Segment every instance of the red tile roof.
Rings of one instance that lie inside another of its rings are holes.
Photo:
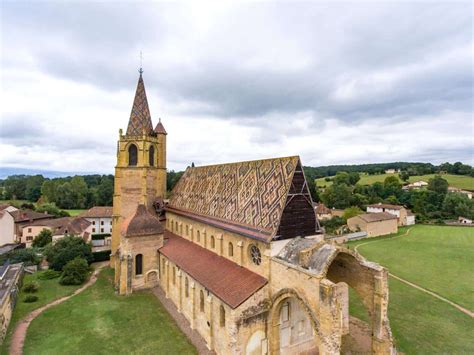
[[[81,217],[64,217],[60,218],[43,220],[38,220],[34,222],[30,223],[22,228],[26,228],[32,226],[41,226],[48,227],[52,229],[53,235],[63,235],[65,234],[80,235],[85,232],[87,228],[92,224],[92,223]]]
[[[154,130],[154,132],[158,134],[162,134],[167,135],[167,133],[162,123],[161,124],[161,119],[160,117],[159,121]]]
[[[251,271],[192,242],[173,234],[169,231],[165,231],[165,245],[159,249],[159,252],[169,259],[199,283],[232,308],[235,309],[257,291],[267,284],[268,280],[258,274]]]
[[[28,221],[32,221],[40,219],[53,218],[54,216],[44,213],[37,212],[30,210],[16,210],[9,213],[13,216],[15,223]]]
[[[80,217],[87,218],[111,218],[112,216],[112,209],[114,209],[110,206],[95,206],[85,211],[79,215]]]
[[[381,221],[388,220],[397,219],[397,216],[391,214],[387,212],[380,212],[378,213],[372,213],[362,214],[352,218],[354,218],[359,217],[368,223]]]
[[[139,204],[137,208],[135,214],[127,218],[123,223],[121,228],[121,232],[124,237],[131,237],[161,234],[163,233],[164,229],[156,215],[151,213],[147,209],[143,204]]]

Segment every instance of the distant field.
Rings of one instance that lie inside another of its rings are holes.
[[[474,191],[474,177],[458,175],[446,174],[441,176],[448,181],[449,185],[455,187],[463,189],[470,190]],[[387,174],[371,175],[363,174],[360,179],[359,184],[368,185],[372,184],[376,182],[383,182],[387,176],[396,176],[398,179],[398,174]],[[429,174],[431,175],[411,176],[408,182],[413,182],[421,180],[428,182],[429,179],[435,176],[435,174]],[[320,187],[328,186],[332,185],[332,181],[325,181],[325,178],[316,179],[317,186]]]
[[[33,202],[31,202],[26,200],[0,200],[0,204],[6,204],[20,207],[22,204],[27,203],[29,204]]]
[[[409,234],[405,235],[407,228],[402,228],[397,235],[348,243],[351,249],[360,244],[358,251],[369,260],[374,261],[388,268],[390,272],[396,275],[432,291],[469,309],[474,310],[474,287],[472,282],[474,275],[472,264],[474,257],[474,229],[466,227],[416,225],[410,228]],[[466,353],[474,353],[474,340],[471,335],[474,324],[474,320],[451,306],[433,297],[389,277],[390,292],[389,313],[392,328],[399,350],[408,354],[431,353],[447,353],[451,354]],[[363,313],[359,304],[350,304],[355,316]]]
[[[84,209],[65,209],[67,210],[63,210],[69,213],[71,217],[72,216],[76,216],[80,214],[86,210]]]

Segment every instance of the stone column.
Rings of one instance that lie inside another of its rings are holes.
[[[165,271],[166,279],[166,283],[165,294],[166,298],[169,298],[169,286],[170,288],[169,281],[169,262],[170,261],[166,260],[165,265],[166,270]]]
[[[219,256],[222,256],[223,254],[223,236],[222,234],[218,234],[216,237],[217,241],[217,251]]]
[[[320,340],[319,347],[319,354],[340,354],[342,330],[341,318],[342,316],[336,300],[336,294],[337,294],[335,285],[327,281],[325,283],[323,279],[320,284],[319,307],[319,319],[320,323],[319,336]]]
[[[190,285],[191,293],[191,302],[192,306],[191,317],[191,321],[190,323],[191,329],[195,329],[196,311],[196,300],[195,283],[193,282],[192,281]]]
[[[214,349],[213,338],[213,298],[210,294],[206,299],[207,305],[207,312],[208,326],[208,333],[207,346],[209,350],[213,350]]]
[[[178,278],[177,283],[178,281],[178,288],[179,298],[177,310],[181,313],[182,311],[182,273],[180,269],[179,269],[177,273]]]
[[[238,251],[237,260],[238,265],[241,266],[243,265],[243,256],[244,258],[243,252],[244,254],[243,247],[243,243],[244,242],[241,241],[237,242]]]

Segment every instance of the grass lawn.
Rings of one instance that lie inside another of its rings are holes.
[[[63,210],[69,213],[69,215],[73,217],[78,215],[85,211],[85,209],[65,209],[67,210]]]
[[[455,187],[463,189],[470,190],[474,191],[474,177],[448,174],[446,174],[441,176],[448,181],[449,185]],[[383,182],[387,176],[394,176],[398,177],[398,174],[385,174],[373,175],[361,174],[361,178],[358,183],[364,185],[370,185],[376,182]],[[429,174],[431,175],[413,176],[409,177],[409,182],[413,182],[421,180],[428,182],[429,179],[435,176],[435,174]],[[332,181],[325,181],[324,178],[316,179],[317,186],[321,187],[328,186],[332,185]]]
[[[78,295],[65,302],[46,311],[31,323],[26,339],[24,350],[24,354],[161,354],[197,354],[196,349],[182,333],[155,296],[149,291],[138,292],[126,297],[115,295],[112,285],[113,277],[113,270],[107,268],[100,273],[97,283]]]
[[[369,241],[378,241],[359,247],[358,251],[370,260],[375,261],[385,266],[394,274],[418,284],[468,308],[473,309],[474,293],[472,260],[474,260],[474,230],[466,227],[452,227],[415,225],[408,235],[397,238],[391,236],[349,243],[350,248]],[[393,278],[389,278],[390,297],[389,306],[389,316],[393,333],[399,350],[408,354],[463,354],[474,353],[474,339],[472,335],[474,328],[474,320],[446,303],[407,285]],[[365,312],[356,300],[350,304],[351,313],[361,319]],[[403,227],[397,235],[403,234],[407,230]]]
[[[415,225],[410,230],[409,235],[396,238],[386,238],[360,246],[357,250],[368,259],[387,267],[390,272],[405,279],[437,293],[469,309],[474,310],[474,268],[472,267],[474,258],[474,229],[466,227]],[[366,239],[348,244],[351,248],[370,241]],[[402,229],[399,234],[406,230]]]
[[[33,274],[25,274],[23,281],[23,285],[32,281],[38,282],[39,286],[38,292],[34,294],[39,297],[38,301],[33,303],[24,303],[23,300],[27,294],[21,291],[16,305],[13,314],[7,333],[5,340],[2,345],[1,350],[1,354],[8,354],[8,350],[10,342],[10,338],[17,322],[32,311],[54,300],[73,293],[80,286],[64,286],[59,284],[59,278],[48,280],[41,280],[37,278],[39,273]]]

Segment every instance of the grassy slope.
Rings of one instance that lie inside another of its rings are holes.
[[[70,216],[76,216],[80,214],[86,210],[84,209],[67,209],[64,211],[68,212]]]
[[[472,260],[473,230],[461,227],[423,226],[418,224],[411,230],[409,235],[394,239],[390,236],[375,239],[381,241],[361,246],[358,250],[370,260],[377,261],[383,265],[388,266],[390,271],[435,291],[444,296],[467,306],[472,305],[472,283],[473,275],[472,268],[468,262]],[[474,320],[451,306],[433,297],[391,278],[389,282],[390,293],[389,316],[393,333],[399,350],[408,354],[435,354],[444,353],[455,354],[474,353],[474,339],[471,335],[474,324]],[[351,298],[350,309],[352,314],[363,319],[366,313],[361,303]],[[350,248],[368,241],[367,240],[351,243]],[[406,227],[397,234],[404,234]]]
[[[29,328],[24,349],[26,354],[145,354],[151,353],[170,354],[196,354],[196,350],[183,334],[153,294],[149,291],[135,293],[127,297],[115,295],[112,285],[113,270],[107,269],[102,271],[96,284],[83,292],[62,304],[52,308],[41,315],[33,321]]]
[[[368,259],[386,266],[394,274],[420,285],[470,309],[474,309],[474,290],[473,286],[474,272],[472,265],[474,258],[474,229],[463,227],[417,225],[412,227],[408,235],[397,238],[389,238],[363,245],[357,250]],[[351,247],[368,241],[364,240],[350,244]]]
[[[34,303],[24,303],[23,300],[27,294],[21,291],[8,329],[6,338],[2,345],[1,350],[1,354],[8,354],[8,349],[10,342],[10,338],[16,323],[29,313],[34,310],[54,300],[73,293],[80,286],[63,286],[58,283],[58,278],[50,280],[41,280],[37,279],[38,273],[32,275],[26,274],[23,280],[23,284],[33,281],[38,282],[40,286],[39,291],[35,295],[39,297],[38,301]]]
[[[466,176],[446,174],[441,176],[448,181],[449,185],[455,187],[463,189],[470,190],[474,191],[474,177]],[[394,176],[398,177],[398,174],[391,174],[369,175],[363,174],[358,184],[368,185],[372,184],[376,182],[383,182],[387,176]],[[435,176],[434,174],[430,174],[432,175],[413,176],[410,177],[409,182],[413,182],[421,180],[428,182],[429,179]],[[333,183],[330,181],[328,182],[323,179],[325,178],[315,179],[318,186],[329,186]]]

